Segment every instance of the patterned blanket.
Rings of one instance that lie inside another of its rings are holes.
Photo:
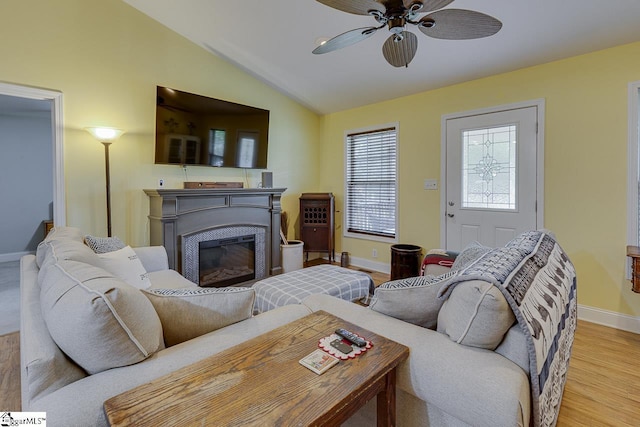
[[[527,339],[530,365],[530,381],[532,398],[533,426],[552,426],[556,424],[565,382],[577,320],[576,283],[575,269],[565,253],[552,236],[542,231],[531,231],[519,236],[504,247],[492,250],[461,271],[441,289],[439,295],[445,299],[457,283],[477,279],[492,283],[500,289],[509,303]]]

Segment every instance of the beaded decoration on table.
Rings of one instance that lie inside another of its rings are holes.
[[[371,342],[365,339],[366,343],[365,347],[359,347],[351,343],[344,339],[340,336],[336,334],[330,334],[332,335],[320,339],[318,345],[321,349],[339,359],[343,360],[352,359],[361,354],[373,346]],[[336,339],[341,339],[345,343],[351,345],[352,349],[353,349],[350,353],[346,354],[338,350],[329,344]]]

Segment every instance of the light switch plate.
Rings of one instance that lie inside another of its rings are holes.
[[[427,190],[437,190],[438,188],[438,181],[435,179],[425,179],[424,182],[424,189]]]

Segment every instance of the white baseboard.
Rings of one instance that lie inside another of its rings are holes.
[[[12,253],[0,254],[0,262],[4,262],[19,261],[21,257],[26,255],[33,254],[35,253],[27,251],[25,252],[20,252]]]
[[[640,317],[636,317],[602,309],[582,305],[578,304],[578,319],[618,329],[640,334]]]
[[[366,259],[355,257],[350,257],[350,262],[348,263],[352,266],[383,273],[390,274],[390,264],[388,263],[377,262]]]

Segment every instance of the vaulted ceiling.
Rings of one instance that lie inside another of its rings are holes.
[[[350,30],[378,25],[374,17],[345,13],[314,0],[122,0],[197,44],[243,69],[318,113],[330,113],[504,72],[510,71],[640,40],[640,1],[636,0],[482,0],[456,0],[444,8],[472,10],[495,17],[503,23],[501,30],[493,36],[470,40],[446,40],[428,37],[412,25],[406,28],[418,37],[417,53],[408,67],[393,68],[383,57],[382,46],[391,33],[384,27],[367,39],[335,51],[320,55],[311,54],[321,40],[326,40]]]

